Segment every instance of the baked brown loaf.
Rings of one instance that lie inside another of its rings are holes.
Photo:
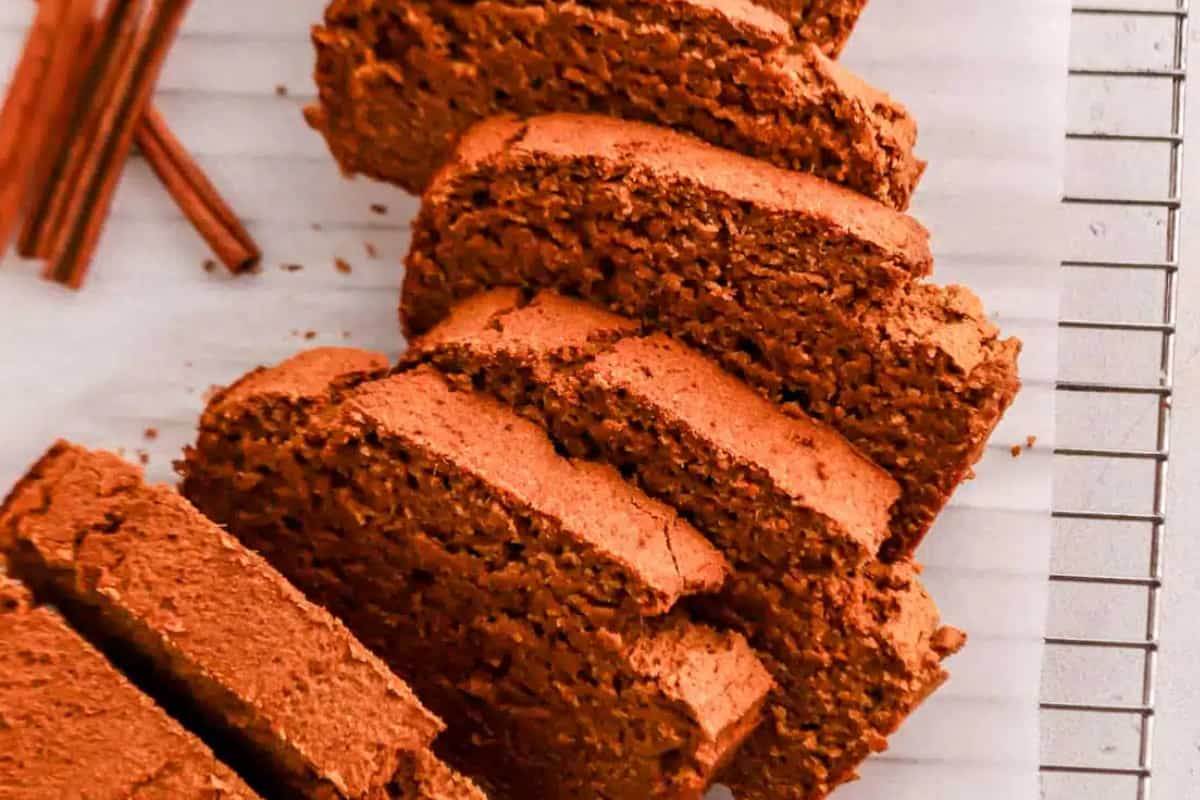
[[[144,484],[140,471],[113,455],[59,443],[38,462],[0,511],[0,525],[16,572],[44,595],[69,610],[72,621],[94,637],[111,643],[149,677],[155,696],[179,703],[258,771],[272,792],[302,797],[483,799],[469,784],[433,774],[428,749],[443,726],[386,667],[325,611],[311,604],[264,561],[199,514],[174,489]]]
[[[609,467],[566,461],[537,426],[481,395],[452,391],[433,370],[377,380],[363,380],[383,368],[382,358],[362,351],[316,350],[248,376],[214,399],[203,416],[198,442],[182,465],[184,491],[200,508],[273,561],[314,598],[339,613],[363,640],[387,656],[450,726],[442,740],[450,760],[500,797],[594,798],[698,797],[757,721],[771,678],[741,637],[696,625],[676,606],[686,596],[719,588],[729,569],[724,559],[674,512],[630,487]],[[331,377],[340,368],[346,374],[323,387],[312,376]]]
[[[766,720],[735,758],[726,777],[738,798],[818,798],[852,776],[854,768],[947,676],[939,662],[955,649],[962,634],[939,625],[937,610],[909,564],[883,565],[874,557],[887,532],[889,510],[899,491],[895,483],[828,427],[803,417],[790,417],[696,352],[661,334],[642,335],[631,321],[545,291],[525,305],[515,290],[496,290],[465,301],[440,325],[412,345],[401,365],[433,364],[457,384],[486,391],[546,428],[565,452],[611,463],[653,495],[675,506],[725,554],[735,569],[721,596],[695,601],[702,615],[745,634],[773,672],[778,687]]]
[[[898,208],[906,208],[925,165],[914,156],[916,125],[902,106],[823,55],[815,44],[798,44],[784,19],[745,0],[610,0],[601,4],[521,0],[463,3],[446,0],[335,0],[315,33],[319,102],[306,112],[310,123],[322,133],[342,167],[422,192],[439,166],[451,157],[456,141],[473,123],[502,112],[527,116],[558,111],[591,112],[664,125],[785,168],[813,173]],[[818,29],[830,18],[813,9],[807,28]]]
[[[903,489],[887,547],[889,557],[911,553],[983,450],[987,438],[1019,388],[1016,366],[1019,341],[1002,339],[969,289],[916,283],[933,265],[925,230],[910,218],[810,176],[788,172],[651,126],[599,117],[559,114],[527,120],[493,119],[473,129],[427,193],[414,227],[401,304],[401,317],[410,336],[428,332],[461,299],[492,287],[553,288],[640,321],[646,330],[667,332],[697,348],[783,406],[794,406],[833,427],[898,481]]]
[[[259,800],[240,778],[215,758],[211,751],[117,672],[100,653],[71,629],[56,611],[35,604],[25,587],[0,575],[0,766],[0,795],[7,800],[60,800],[79,796],[97,800],[125,800],[129,798],[174,798],[178,800]]]

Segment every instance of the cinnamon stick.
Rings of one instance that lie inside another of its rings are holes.
[[[45,185],[58,153],[64,149],[68,138],[68,124],[76,105],[78,90],[85,76],[81,68],[81,53],[86,52],[92,31],[95,0],[68,0],[66,9],[56,31],[53,56],[42,90],[44,98],[21,146],[31,151],[25,177],[26,184],[22,206],[26,213],[38,195],[40,187]]]
[[[47,277],[75,289],[81,285],[107,215],[127,157],[132,147],[136,126],[143,115],[167,52],[175,38],[190,0],[158,0],[152,4],[144,22],[137,31],[134,45],[128,57],[111,63],[117,77],[114,92],[104,99],[99,128],[99,146],[85,157],[77,185],[71,187],[62,230],[56,232],[51,248],[51,256],[45,272]],[[124,4],[124,0],[112,0],[113,5]]]
[[[149,106],[136,132],[136,143],[148,162],[184,214],[230,272],[237,274],[251,270],[261,259],[261,251],[239,219],[169,127],[156,108]]]
[[[40,5],[0,118],[0,258],[6,251],[11,233],[28,201],[31,190],[38,184],[46,167],[47,154],[58,135],[73,96],[72,84],[77,75],[75,63],[93,14],[93,0],[47,0]]]
[[[92,22],[87,52],[80,54],[79,60],[83,65],[81,81],[67,126],[67,134],[59,150],[54,155],[48,175],[31,204],[18,243],[19,252],[26,257],[50,258],[55,237],[64,227],[71,199],[81,180],[87,159],[100,148],[103,140],[102,122],[117,86],[120,73],[118,66],[130,57],[134,43],[134,33],[144,10],[143,0],[109,0],[101,20]]]

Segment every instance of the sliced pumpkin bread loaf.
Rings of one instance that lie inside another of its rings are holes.
[[[428,749],[443,726],[388,669],[327,612],[313,605],[263,560],[205,518],[171,488],[144,484],[140,470],[109,453],[88,451],[60,441],[32,468],[0,511],[0,536],[7,542],[14,571],[67,616],[140,683],[223,752],[235,754],[231,762],[273,796],[381,799],[482,800],[482,793],[438,763]]]
[[[311,595],[340,613],[365,641],[389,658],[451,726],[444,738],[452,762],[483,781],[499,797],[596,798],[698,798],[757,722],[771,679],[741,636],[700,626],[678,607],[687,596],[719,590],[729,570],[725,559],[673,511],[630,486],[611,468],[560,457],[543,431],[493,400],[452,388],[431,368],[377,380],[362,380],[384,367],[381,357],[360,351],[326,350],[307,352],[277,367],[252,373],[213,400],[203,417],[198,441],[181,465],[186,495],[245,542],[266,554]]]
[[[887,535],[890,509],[899,494],[898,486],[829,427],[802,415],[786,416],[769,401],[695,351],[662,334],[642,335],[634,322],[546,291],[524,304],[517,290],[494,290],[462,302],[441,325],[413,343],[400,366],[434,365],[457,384],[489,393],[545,427],[565,453],[610,464],[654,496],[676,507],[727,556],[734,570],[721,595],[694,603],[698,613],[744,634],[763,657],[778,684],[768,718],[734,760],[726,778],[739,798],[806,798],[822,796],[850,776],[863,757],[886,746],[886,737],[947,676],[939,663],[961,643],[961,633],[940,625],[936,608],[910,564],[884,565],[875,556]]]
[[[26,587],[0,575],[0,795],[7,800],[59,800],[85,797],[94,800],[125,800],[129,798],[176,798],[180,800],[259,800],[257,795],[196,738],[134,686],[52,609],[35,603]]]
[[[910,218],[810,176],[788,172],[659,128],[607,118],[559,114],[524,121],[494,119],[475,127],[427,193],[414,227],[401,304],[402,319],[410,336],[428,332],[459,300],[493,287],[553,288],[637,320],[647,331],[662,331],[689,343],[784,407],[793,406],[832,426],[898,482],[903,490],[886,549],[889,556],[910,554],[971,467],[1019,386],[1016,365],[1019,341],[1002,339],[969,289],[916,283],[933,265],[925,230]]]
[[[398,183],[412,192],[422,191],[469,126],[500,112],[527,116],[557,111],[590,112],[661,124],[780,166],[820,175],[899,209],[906,208],[925,165],[913,155],[917,127],[903,107],[825,56],[816,44],[797,42],[785,18],[745,0],[605,0],[595,3],[524,0],[465,2],[443,0],[335,0],[315,33],[319,102],[306,111],[310,123],[322,133],[343,169]],[[813,7],[808,29],[821,28],[831,18]]]

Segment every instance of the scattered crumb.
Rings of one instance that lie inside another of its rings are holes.
[[[292,337],[297,337],[301,335],[299,330],[297,329],[293,329],[289,332]]]
[[[1033,435],[1026,436],[1025,445],[1026,447],[1032,449],[1036,445],[1037,441],[1037,436]]]
[[[185,368],[189,368],[193,367],[193,362],[189,360],[185,360],[183,363]]]
[[[388,208],[385,204],[379,203],[374,203],[370,205],[370,211],[376,214],[383,215],[388,212]]]
[[[351,332],[347,330],[343,330],[341,333],[342,338],[345,339],[350,339],[352,335],[352,333]]]
[[[320,223],[314,222],[310,224],[310,228],[314,231],[322,231],[323,227]]]
[[[296,263],[284,263],[279,266],[283,271],[290,272],[297,272],[303,270],[303,265]]]
[[[138,461],[143,465],[149,464],[150,460],[150,455],[147,451],[143,450],[138,450],[137,455]]]
[[[285,97],[288,95],[289,91],[286,85],[282,84],[278,84],[275,88],[275,92],[276,96],[281,97]]]
[[[157,439],[159,433],[156,427],[147,427],[143,433],[144,438],[148,440],[153,440]]]
[[[369,258],[374,259],[378,257],[378,251],[376,247],[373,243],[369,242],[365,242],[364,246],[366,253]]]
[[[313,330],[309,330],[304,333],[304,340],[310,340],[314,339],[317,335],[316,331]]]
[[[126,449],[123,447],[117,447],[115,451],[117,455],[121,457],[121,458],[125,458],[127,455]]]
[[[353,270],[351,264],[341,257],[337,257],[335,260],[335,267],[339,273],[346,274],[350,274]]]
[[[210,273],[214,272],[218,266],[217,262],[213,259],[206,259],[203,263],[203,268],[205,272]]]
[[[1019,444],[1017,445],[1013,445],[1010,451],[1013,458],[1018,458],[1022,453],[1022,448]]]

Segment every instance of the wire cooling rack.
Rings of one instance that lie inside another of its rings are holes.
[[[1151,796],[1160,600],[1162,585],[1179,258],[1185,84],[1189,13],[1187,0],[1142,1],[1073,7],[1065,218],[1075,230],[1068,260],[1063,261],[1064,303],[1060,327],[1060,362],[1054,564],[1050,579],[1051,612],[1043,684],[1043,796],[1052,800],[1145,800]],[[1112,491],[1120,483],[1129,491]]]

